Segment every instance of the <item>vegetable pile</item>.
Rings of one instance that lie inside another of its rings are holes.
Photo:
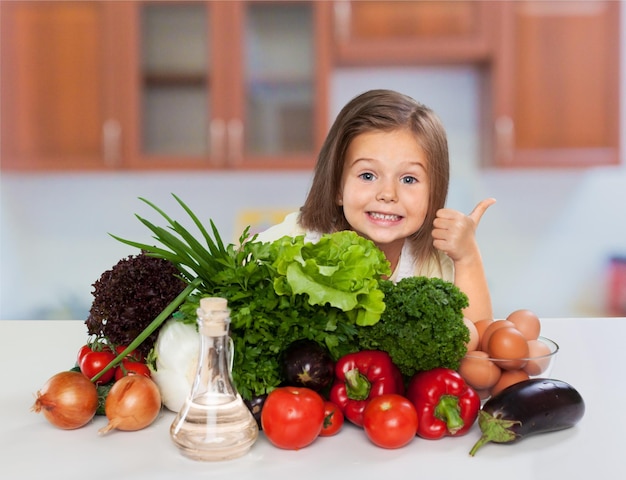
[[[226,297],[231,311],[231,334],[234,344],[233,380],[243,398],[249,401],[270,392],[284,381],[279,362],[280,353],[292,342],[304,339],[314,341],[327,348],[333,361],[350,352],[373,348],[389,352],[406,377],[417,371],[438,366],[455,367],[466,352],[467,330],[463,325],[462,309],[467,305],[467,297],[452,284],[438,279],[408,279],[395,284],[381,279],[391,273],[389,264],[380,250],[370,241],[349,230],[323,235],[317,243],[305,242],[304,236],[282,238],[270,243],[257,242],[244,231],[237,246],[224,244],[212,221],[210,233],[195,215],[178,197],[174,197],[198,228],[200,235],[194,235],[153,204],[142,198],[168,222],[169,228],[162,228],[141,217],[140,221],[149,228],[161,246],[153,246],[115,237],[122,242],[140,249],[149,255],[169,261],[178,268],[183,278],[195,278],[199,283],[196,291],[186,299],[174,316],[180,321],[195,325],[195,314],[202,296]],[[151,357],[158,371],[159,354]],[[405,336],[405,342],[395,342],[398,335]],[[161,352],[174,348],[160,345]]]
[[[462,316],[469,298],[454,285],[441,279],[421,277],[407,278],[396,283],[386,280],[391,268],[381,251],[370,241],[349,230],[325,235],[314,243],[306,242],[304,236],[284,237],[270,243],[259,242],[245,230],[236,245],[225,245],[212,221],[210,233],[180,198],[173,196],[200,232],[197,237],[153,204],[143,199],[167,221],[167,229],[138,217],[151,231],[159,246],[113,237],[140,250],[141,254],[123,259],[94,284],[94,302],[86,323],[91,339],[80,349],[74,370],[55,375],[38,393],[33,409],[60,428],[71,429],[85,425],[97,414],[108,416],[109,423],[98,431],[143,429],[155,422],[162,405],[177,412],[190,391],[195,375],[199,342],[196,313],[202,297],[225,297],[229,308],[233,382],[270,442],[281,449],[301,449],[321,437],[337,435],[346,421],[361,429],[373,444],[383,448],[401,448],[418,436],[427,439],[465,435],[480,416],[483,435],[471,453],[487,442],[510,442],[500,431],[508,429],[519,436],[573,426],[582,416],[584,405],[580,396],[570,395],[568,401],[531,398],[540,396],[534,387],[523,388],[523,382],[503,390],[480,409],[479,393],[459,372],[468,350],[479,348],[477,327]],[[524,415],[532,419],[556,413],[561,420],[534,430],[520,420]],[[532,402],[554,406],[554,412],[532,411]],[[573,388],[551,380],[555,393],[569,393]],[[499,418],[508,405],[512,418]]]

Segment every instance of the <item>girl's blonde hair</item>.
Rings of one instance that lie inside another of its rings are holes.
[[[449,181],[449,158],[446,132],[440,119],[432,110],[406,95],[394,91],[378,89],[365,92],[354,98],[344,106],[332,125],[319,154],[310,191],[300,212],[299,223],[306,229],[321,232],[332,232],[351,229],[343,214],[342,207],[336,203],[340,191],[346,151],[354,138],[363,133],[373,131],[389,131],[406,128],[414,134],[416,140],[423,150],[427,161],[426,165],[429,184],[429,203],[425,220],[421,228],[410,237],[415,254],[421,262],[435,254],[431,234],[433,222],[439,209],[445,206]]]

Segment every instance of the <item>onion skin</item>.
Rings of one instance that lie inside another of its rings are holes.
[[[110,422],[99,430],[98,434],[105,434],[114,429],[125,431],[134,431],[142,429],[153,423],[159,415],[162,403],[159,389],[154,381],[144,375],[128,375],[115,382],[108,394],[105,403],[105,413]]]
[[[84,374],[74,371],[64,371],[52,376],[38,392],[36,400],[31,410],[37,413],[41,412],[50,423],[59,428],[67,430],[80,428],[92,420],[98,407],[98,395],[96,386]]]

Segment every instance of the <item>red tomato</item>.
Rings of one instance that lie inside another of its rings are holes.
[[[109,351],[93,351],[86,354],[79,365],[82,373],[90,379],[97,374],[109,364],[114,359],[116,355]],[[95,382],[98,384],[105,384],[112,380],[114,375],[114,369],[110,369]]]
[[[418,417],[415,407],[407,398],[398,394],[384,394],[370,400],[364,411],[363,420],[363,428],[370,441],[378,446],[391,449],[402,447],[410,443],[417,433]]]
[[[79,350],[77,355],[77,359],[76,362],[79,367],[82,361],[82,360],[88,353],[92,352],[91,346],[87,345],[83,345]]]
[[[324,421],[324,400],[318,393],[308,388],[287,386],[278,388],[269,393],[265,401],[261,414],[261,423],[264,434],[273,445],[281,449],[295,450],[306,447],[318,437],[322,429]]]
[[[330,436],[334,435],[340,431],[344,423],[344,415],[336,404],[330,401],[326,401],[324,404],[324,418],[322,431],[320,432],[320,436]]]
[[[125,376],[134,374],[143,375],[150,378],[151,377],[151,373],[148,367],[145,363],[128,360],[124,359],[118,367],[115,368],[115,372],[114,376],[116,381]]]

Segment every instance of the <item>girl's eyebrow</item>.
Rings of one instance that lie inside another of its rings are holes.
[[[353,159],[348,161],[348,166],[353,166],[361,162],[366,162],[368,163],[375,162],[375,159],[367,157],[359,157],[355,159]]]
[[[408,161],[409,165],[421,167],[422,169],[426,170],[426,166],[425,166],[424,162],[417,160],[415,161]]]

